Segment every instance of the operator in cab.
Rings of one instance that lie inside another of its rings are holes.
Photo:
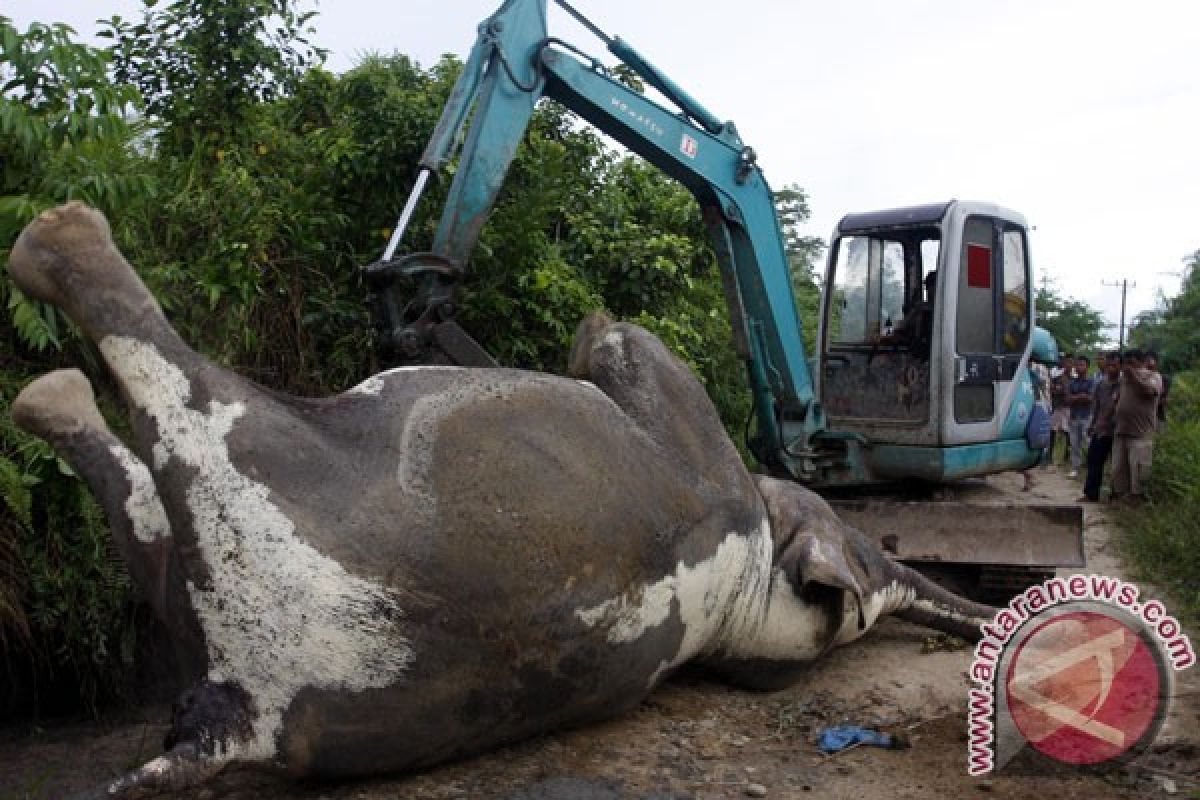
[[[924,279],[924,295],[918,297],[907,310],[903,319],[897,324],[892,332],[879,337],[878,343],[907,347],[914,355],[927,359],[930,353],[933,325],[933,317],[937,286],[937,269],[929,272]]]

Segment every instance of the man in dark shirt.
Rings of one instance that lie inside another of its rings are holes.
[[[1144,484],[1151,466],[1153,449],[1153,437],[1157,423],[1157,406],[1162,387],[1161,375],[1144,367],[1143,353],[1130,349],[1124,356],[1117,393],[1113,453],[1113,498],[1126,501],[1136,505],[1144,499]]]
[[[1106,353],[1101,364],[1101,373],[1093,390],[1093,413],[1087,431],[1090,438],[1087,455],[1087,469],[1083,495],[1077,502],[1099,502],[1104,469],[1112,449],[1115,420],[1115,402],[1121,366],[1119,353],[1114,352]]]
[[[1077,355],[1074,361],[1074,367],[1067,385],[1065,403],[1069,410],[1069,418],[1068,429],[1071,467],[1069,478],[1076,478],[1083,463],[1084,446],[1093,411],[1093,403],[1092,392],[1095,384],[1090,376],[1090,361],[1085,355]]]

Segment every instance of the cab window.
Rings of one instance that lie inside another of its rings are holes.
[[[887,237],[860,235],[840,237],[836,244],[829,324],[829,344],[853,344],[874,341],[897,332],[909,311],[924,300],[923,287],[926,277],[936,269],[939,249],[939,235],[937,229],[889,231]]]

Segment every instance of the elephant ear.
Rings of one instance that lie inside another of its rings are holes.
[[[866,628],[864,602],[877,586],[855,532],[841,521],[822,498],[799,485],[756,475],[755,480],[766,505],[775,548],[773,564],[787,575],[795,591],[806,601],[834,605],[839,617],[844,609],[844,592],[853,595],[856,601],[860,628]]]
[[[801,589],[810,582],[842,589],[855,595],[861,604],[864,596],[867,577],[865,570],[848,555],[845,547],[838,543],[832,542],[826,537],[810,534],[798,536],[784,554],[788,574],[798,579],[797,586]]]
[[[795,536],[791,544],[780,555],[775,563],[789,576],[796,591],[802,597],[811,597],[815,599],[829,595],[828,589],[851,593],[856,601],[860,629],[865,629],[867,625],[864,610],[865,596],[869,593],[870,578],[866,570],[842,540],[838,541],[834,530],[835,537],[820,534],[806,533]],[[845,604],[839,603],[839,614]]]

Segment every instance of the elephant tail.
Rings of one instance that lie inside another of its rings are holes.
[[[193,743],[179,744],[166,753],[116,779],[90,790],[72,796],[70,800],[113,800],[117,798],[141,798],[153,796],[169,797],[189,788],[197,786],[212,778],[227,766],[227,760],[203,755]]]

